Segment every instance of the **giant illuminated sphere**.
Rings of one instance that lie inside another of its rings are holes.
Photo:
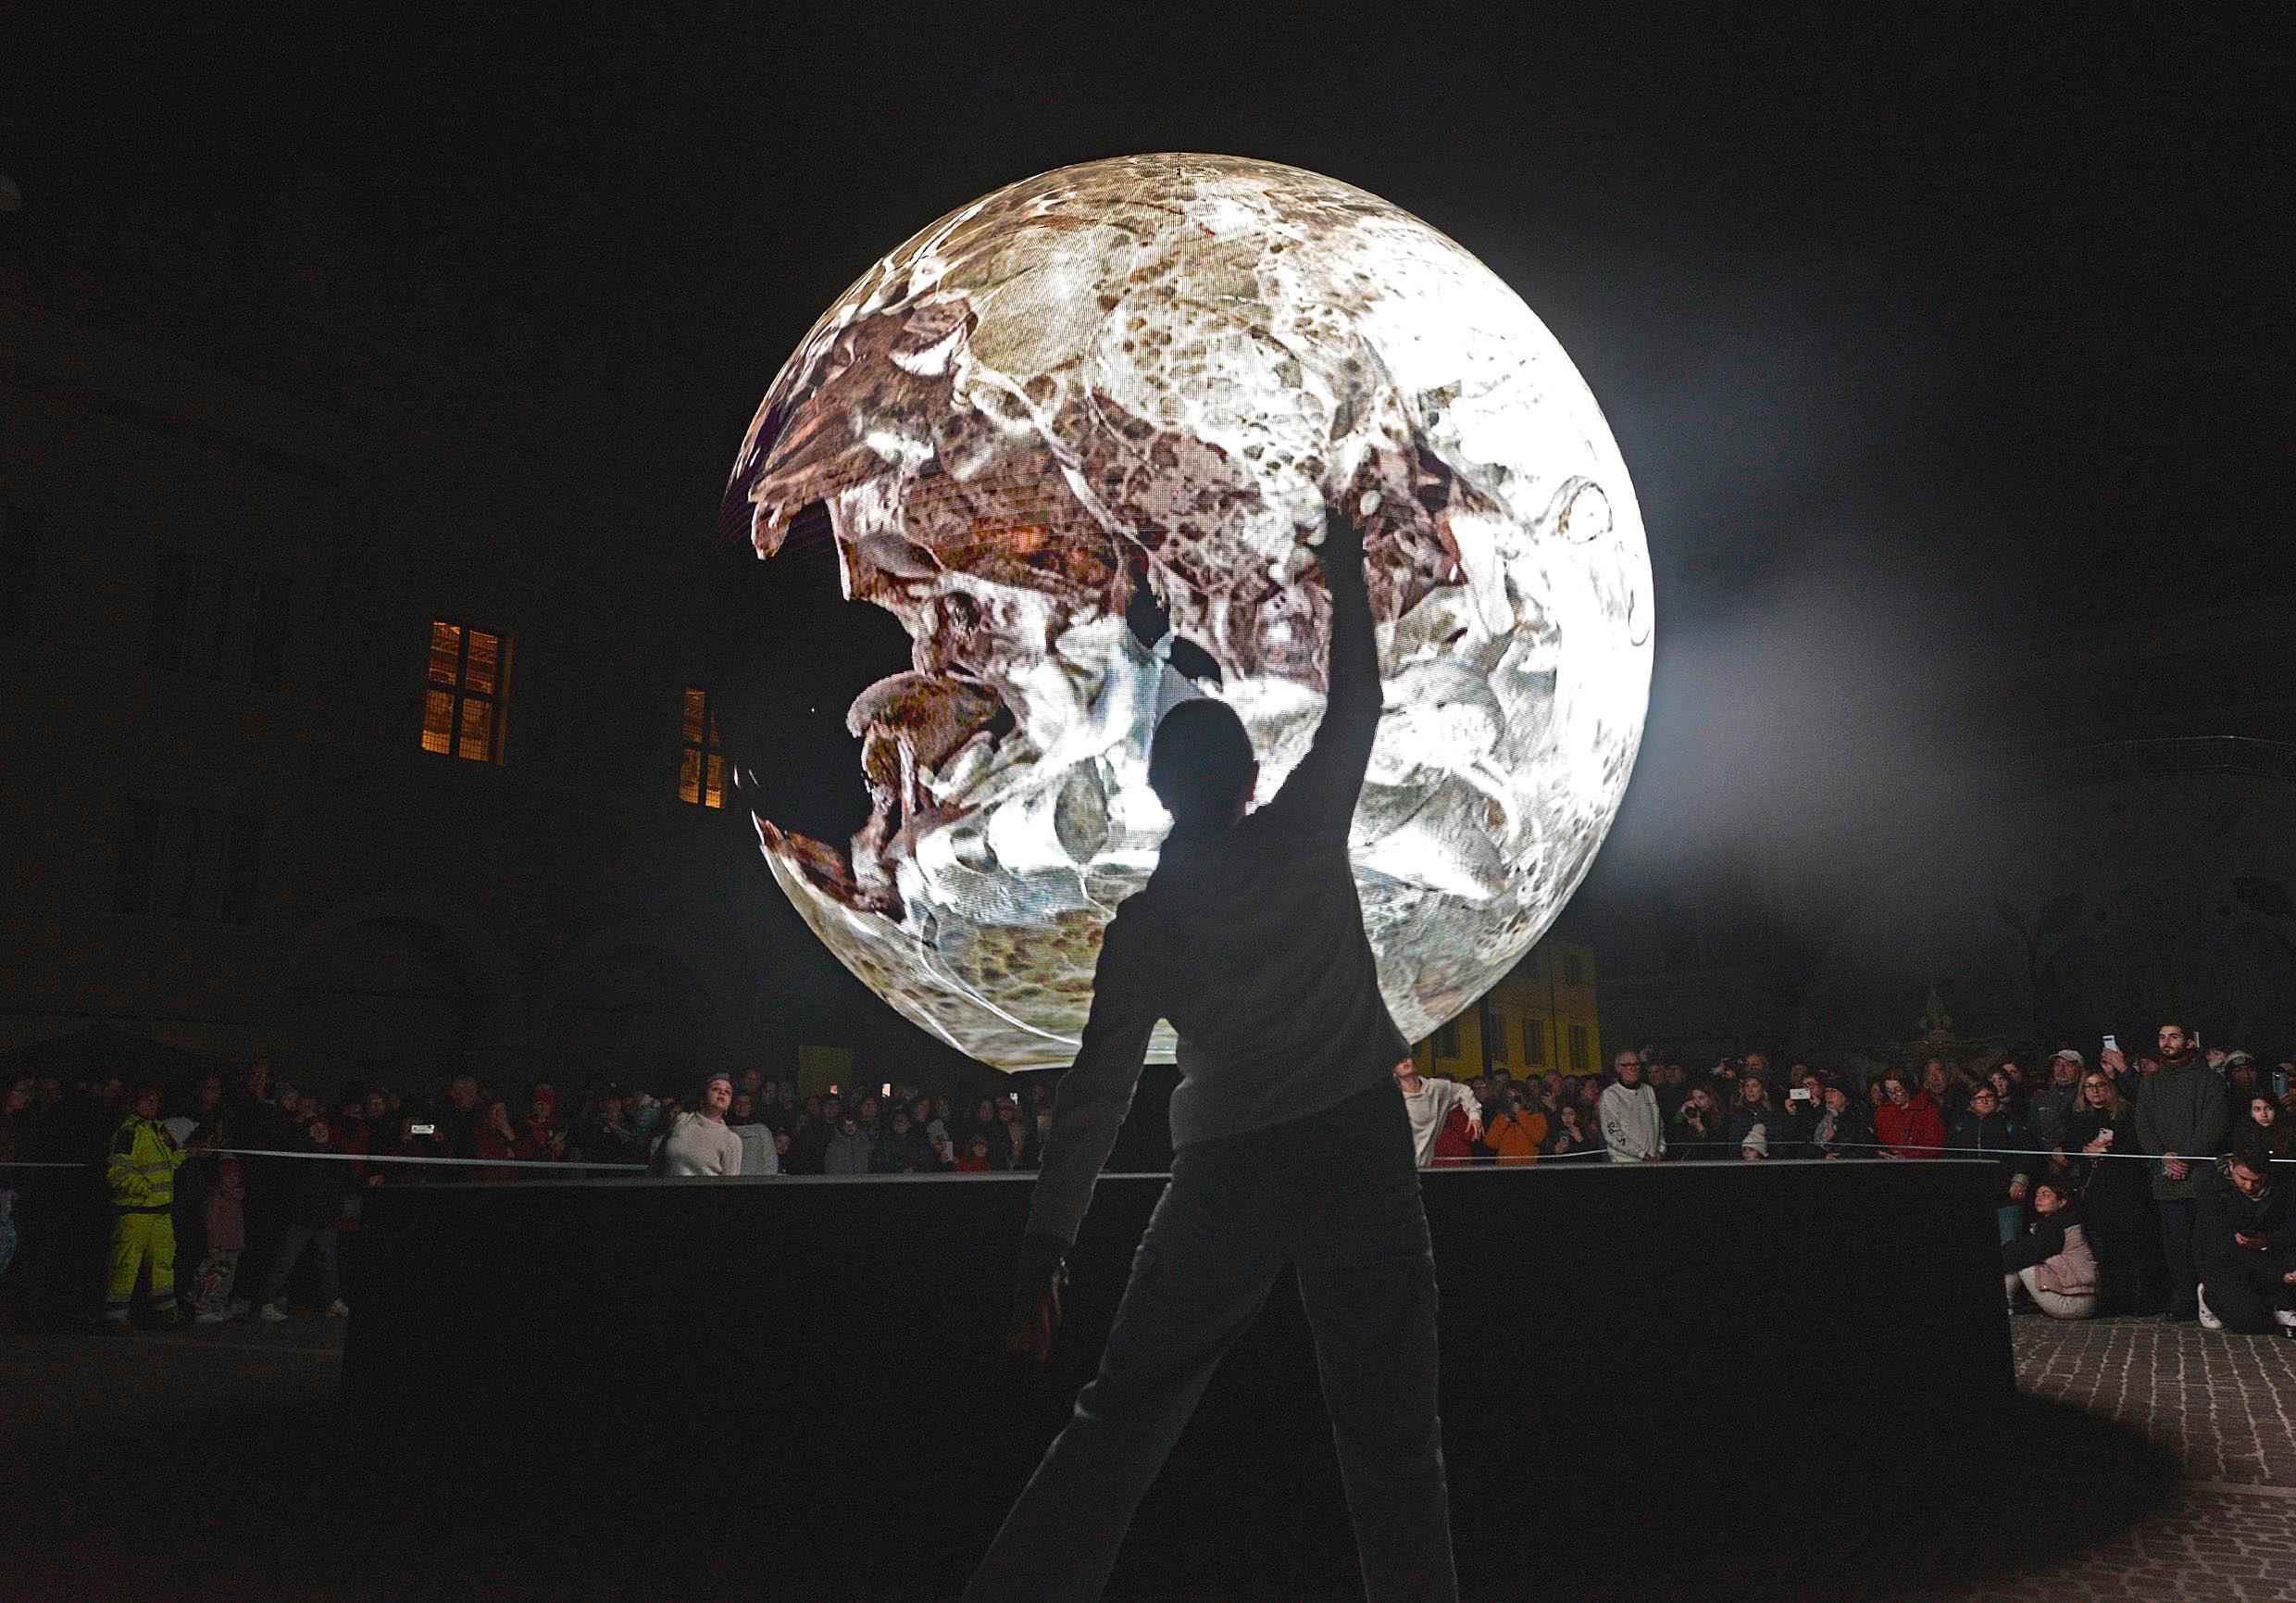
[[[1086,163],[1013,183],[930,225],[871,268],[818,320],[766,394],[733,474],[757,557],[771,561],[802,510],[826,505],[847,602],[890,609],[913,640],[913,670],[868,686],[848,713],[876,809],[850,844],[816,842],[758,820],[772,872],[814,931],[849,968],[905,1015],[976,1058],[1010,1070],[1067,1064],[1078,1046],[1103,926],[1151,873],[1168,820],[1146,783],[1150,740],[1161,712],[1186,697],[1219,696],[1239,711],[1259,755],[1263,803],[1304,753],[1321,710],[1329,604],[1313,558],[1326,494],[1375,481],[1386,497],[1367,545],[1386,706],[1351,841],[1362,908],[1388,1003],[1405,1036],[1419,1039],[1486,992],[1546,929],[1585,872],[1620,805],[1643,727],[1653,637],[1649,560],[1634,491],[1597,403],[1554,336],[1505,284],[1443,233],[1374,195],[1302,169],[1228,157],[1158,155]]]

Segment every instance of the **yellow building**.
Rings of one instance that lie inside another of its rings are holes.
[[[1479,1002],[1414,1048],[1420,1071],[1463,1080],[1502,1066],[1518,1077],[1541,1075],[1552,1070],[1570,1076],[1598,1072],[1604,1064],[1597,1012],[1593,950],[1581,944],[1552,938],[1541,942]]]

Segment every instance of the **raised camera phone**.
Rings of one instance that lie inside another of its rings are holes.
[[[438,1127],[432,1123],[413,1123],[408,1126],[408,1133],[412,1136],[436,1136]]]

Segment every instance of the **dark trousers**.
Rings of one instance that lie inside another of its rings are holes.
[[[2196,1202],[2190,1198],[2156,1199],[2162,1246],[2166,1263],[2169,1290],[2169,1312],[2174,1315],[2190,1316],[2197,1309],[2199,1280],[2195,1239],[2198,1222]]]
[[[1100,1597],[1134,1512],[1180,1434],[1222,1355],[1257,1315],[1286,1261],[1294,1265],[1331,1423],[1369,1603],[1454,1603],[1457,1597],[1437,1399],[1437,1280],[1401,1089],[1391,1081],[1305,1119],[1181,1148],[1139,1249],[1098,1370],[1003,1525],[965,1593],[966,1603],[1090,1603]]]
[[[306,1246],[312,1250],[319,1268],[322,1302],[331,1305],[342,1296],[338,1254],[338,1230],[334,1227],[288,1226],[276,1244],[276,1258],[264,1282],[258,1303],[268,1305],[278,1300]]]
[[[2276,1328],[2275,1309],[2290,1306],[2296,1290],[2284,1284],[2282,1276],[2296,1264],[2296,1255],[2277,1255],[2233,1246],[2210,1265],[2203,1285],[2211,1311],[2221,1321],[2225,1331],[2239,1334],[2268,1334]]]

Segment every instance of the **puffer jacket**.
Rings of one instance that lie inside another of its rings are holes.
[[[2079,1221],[2059,1215],[2035,1218],[2025,1234],[2003,1248],[2004,1271],[2014,1273],[2027,1268],[2033,1268],[2035,1284],[2042,1290],[2066,1296],[2094,1295],[2098,1286],[2097,1261]]]

